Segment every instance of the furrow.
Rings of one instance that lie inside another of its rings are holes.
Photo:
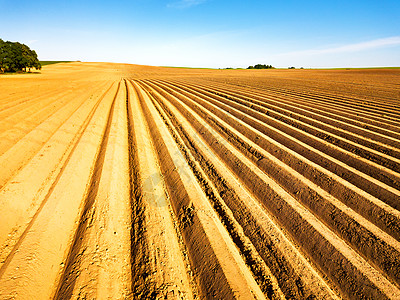
[[[77,226],[76,222],[80,212],[82,201],[88,193],[87,188],[89,187],[91,175],[107,122],[106,118],[113,101],[113,96],[109,97],[109,93],[97,103],[88,117],[83,127],[83,131],[76,141],[61,169],[44,198],[40,207],[21,236],[13,250],[8,256],[0,271],[0,293],[1,297],[28,299],[34,295],[38,298],[47,299],[54,295],[59,277],[62,273],[66,263],[65,256],[69,253],[71,242],[75,234]],[[116,92],[115,88],[109,91]]]
[[[290,105],[282,105],[282,103],[276,101],[271,103],[264,101],[257,100],[253,98],[234,93],[228,93],[205,86],[201,86],[201,90],[198,87],[197,91],[206,91],[217,95],[252,107],[254,103],[258,110],[270,115],[279,120],[283,120],[287,123],[298,127],[301,126],[301,129],[320,137],[330,142],[340,146],[347,150],[354,152],[356,151],[353,146],[357,147],[373,153],[372,156],[367,156],[367,158],[373,159],[379,162],[379,158],[374,158],[374,155],[383,156],[384,159],[400,158],[400,150],[369,138],[367,132],[358,132],[351,130],[345,122],[338,122],[333,118],[325,118],[318,114],[312,113],[304,109],[300,109]],[[362,155],[362,150],[355,153]],[[390,162],[386,163],[390,168]],[[322,130],[312,129],[315,127]],[[397,164],[400,161],[395,159]],[[385,165],[385,160],[382,164]]]
[[[125,298],[131,295],[130,242],[130,216],[128,159],[125,96],[125,88],[120,85],[115,95],[108,114],[107,122],[95,163],[87,195],[83,203],[83,209],[72,245],[66,261],[66,266],[60,279],[57,291],[55,295],[55,299],[86,298]]]
[[[136,90],[131,83],[127,82],[127,96],[126,103],[128,118],[129,148],[130,156],[130,195],[132,211],[131,250],[132,280],[133,299],[153,298],[180,299],[193,299],[198,293],[194,281],[191,268],[185,257],[187,251],[177,230],[177,222],[174,218],[166,191],[165,184],[158,162],[156,152],[153,145],[148,127],[139,102],[139,97]]]
[[[349,159],[344,159],[343,155],[337,158],[331,157],[324,152],[314,148],[307,142],[314,141],[307,138],[304,142],[290,134],[299,132],[295,130],[288,133],[281,131],[282,127],[276,128],[264,122],[268,122],[270,119],[263,115],[257,112],[248,110],[242,107],[242,111],[233,107],[209,97],[200,97],[183,89],[177,88],[186,96],[197,101],[201,101],[208,107],[216,107],[225,111],[228,115],[245,122],[259,132],[268,136],[280,144],[298,153],[302,156],[327,169],[345,179],[395,208],[399,210],[400,200],[397,189],[387,185],[368,175],[368,172],[383,180],[391,183],[396,186],[400,184],[400,181],[395,180],[400,176],[397,172],[389,171],[393,178],[388,178],[388,175],[381,171],[382,167],[378,168],[373,172],[365,166],[361,169],[366,171],[366,174],[346,164]],[[327,149],[334,154],[338,154],[335,148],[328,147],[321,141],[315,141],[325,149]],[[358,159],[355,156],[350,158],[350,162],[357,162],[361,161],[367,164],[367,161]],[[273,155],[279,155],[278,151],[268,151]],[[244,111],[248,111],[251,115],[246,114]],[[371,162],[367,166],[371,166]]]
[[[374,69],[338,70],[228,70],[158,67],[125,64],[73,62],[48,66],[36,74],[1,75],[0,84],[0,299],[280,299],[400,299],[400,116],[398,70]]]
[[[249,298],[264,298],[263,294],[259,288],[236,248],[205,195],[195,176],[190,170],[188,163],[178,147],[159,114],[152,104],[147,94],[139,96],[149,126],[153,141],[156,147],[162,172],[164,176],[174,213],[177,217],[184,242],[188,250],[189,261],[194,271],[201,295],[206,298],[234,298],[238,297]],[[139,88],[138,94],[142,93]]]
[[[164,122],[167,126],[179,148],[183,153],[191,169],[204,192],[227,230],[233,241],[238,248],[247,265],[249,266],[262,290],[270,299],[281,299],[282,295],[276,283],[276,279],[272,276],[268,268],[259,256],[254,247],[242,233],[244,231],[234,218],[232,212],[223,201],[217,188],[207,173],[208,169],[206,170],[199,164],[197,148],[189,148],[183,139],[187,137],[182,130],[182,126],[179,125],[171,119],[172,116],[165,111],[165,106],[161,106],[159,99],[153,102],[160,115],[162,116]],[[140,82],[143,88],[148,91],[153,98],[157,96],[145,83]],[[214,176],[214,180],[218,179]]]
[[[310,213],[280,187],[270,179],[258,171],[259,169],[244,156],[230,145],[223,142],[214,142],[215,137],[212,135],[208,137],[208,143],[239,177],[241,180],[254,194],[279,220],[305,250],[310,250],[309,246],[312,245],[313,251],[308,251],[308,255],[312,257],[325,273],[327,272],[332,280],[339,284],[340,288],[348,295],[353,295],[358,293],[364,288],[363,279],[357,283],[358,278],[366,276],[382,289],[386,289],[388,295],[392,294],[391,290],[380,284],[380,280],[383,280],[382,276],[376,271],[350,248],[342,243],[338,244],[339,239]],[[198,132],[204,136],[206,131],[201,121],[194,121],[197,119],[193,113],[188,115],[189,112],[186,110],[186,118],[192,120],[192,124],[197,128]],[[351,287],[346,285],[350,282],[343,283],[337,272],[347,272],[352,273],[347,278],[352,278],[352,283]],[[339,269],[335,262],[331,267],[336,266],[336,271],[332,273],[332,269],[326,265],[333,262],[331,259],[336,256],[341,262]],[[330,251],[328,256],[330,259],[320,261],[326,251]],[[345,268],[342,262],[349,258],[348,264]],[[299,239],[301,234],[304,239],[307,235],[307,245],[304,244],[306,240]],[[379,293],[376,289],[371,289],[371,294]],[[185,111],[181,105],[179,109],[183,114]],[[329,247],[340,247],[336,251]],[[290,216],[285,216],[285,209]],[[355,289],[350,294],[348,289]],[[345,258],[340,255],[349,255]],[[324,245],[322,250],[318,247]],[[318,242],[315,239],[323,239]],[[318,259],[314,256],[318,253]],[[235,155],[231,156],[233,150]],[[386,284],[391,284],[387,280]],[[304,215],[308,217],[303,218]]]
[[[347,217],[347,222],[351,222],[352,218],[356,220],[360,223],[365,225],[369,224],[363,218],[359,218],[357,214],[353,214],[352,212],[347,210],[347,207],[343,205],[332,197],[327,193],[307,180],[300,177],[300,180],[304,181],[305,186],[301,188],[295,184],[296,180],[293,178],[287,178],[288,176],[283,175],[286,168],[287,170],[287,174],[293,174],[293,169],[287,169],[286,165],[281,163],[279,160],[275,160],[268,158],[268,154],[262,155],[263,151],[260,149],[250,141],[242,141],[248,138],[242,137],[238,147],[243,149],[243,145],[248,145],[249,157],[254,159],[255,162],[269,174],[279,174],[278,178],[284,187],[285,182],[291,182],[291,184],[287,189],[295,196],[299,197],[298,193],[304,201],[309,202],[309,206],[314,206],[316,211],[320,212],[327,208],[325,203],[324,209],[315,207],[312,200],[310,203],[310,198],[315,200],[315,196],[320,199],[314,202],[324,202],[321,197],[325,198],[327,201],[331,202],[341,210],[350,213],[351,218]],[[399,244],[395,241],[376,230],[374,226],[369,226],[370,230],[379,234],[381,237],[392,245],[391,247],[398,248]],[[357,241],[352,244],[364,244],[362,243],[373,245],[374,242],[371,243],[371,233],[366,233],[365,238],[370,239],[368,244],[365,239],[364,242]],[[305,192],[301,196],[298,191],[307,190],[307,187],[311,187],[315,191],[310,193]],[[349,233],[348,238],[352,239],[355,235]],[[229,128],[229,125],[219,125],[223,128]],[[397,254],[394,254],[392,258],[388,258],[389,262]],[[278,164],[276,168],[272,167],[274,164]],[[361,231],[356,230],[362,236]],[[397,230],[392,229],[393,233]],[[261,160],[265,160],[261,164]],[[328,222],[330,222],[326,219],[324,220]],[[316,190],[318,194],[315,194]],[[373,258],[376,255],[372,255]],[[338,231],[342,232],[343,230]]]
[[[91,100],[89,94],[84,93],[84,94],[78,96],[71,104],[67,105],[62,109],[56,112],[50,116],[40,124],[34,128],[20,139],[16,141],[11,141],[11,145],[5,145],[5,148],[9,148],[0,157],[0,166],[2,170],[0,177],[0,189],[2,189],[7,182],[26,164],[33,158],[36,154],[57,131],[86,101]],[[108,83],[109,87],[104,93],[104,89],[100,90],[103,94],[100,98],[104,97],[113,84]]]
[[[213,201],[215,209],[219,213],[221,220],[228,229],[232,238],[242,253],[260,285],[268,292],[268,286],[271,292],[278,288],[264,281],[272,276],[271,282],[275,282],[273,273],[277,274],[277,281],[287,298],[305,298],[313,294],[328,298],[335,297],[323,281],[308,264],[304,262],[304,259],[286,238],[273,222],[266,212],[255,209],[250,203],[255,204],[254,200],[234,178],[233,174],[229,170],[215,155],[204,143],[200,135],[196,134],[195,130],[179,111],[154,90],[149,90],[156,98],[158,103],[170,120],[172,125],[192,155],[196,162],[204,172],[206,177],[211,179],[209,185],[214,185]],[[272,271],[262,271],[262,266],[258,267],[257,260],[259,254]],[[247,248],[252,246],[246,246],[247,237],[259,253],[252,254]],[[298,263],[293,265],[290,260],[284,256],[290,251],[290,258]],[[264,224],[258,220],[261,213]],[[241,237],[242,229],[246,236]],[[301,273],[295,273],[301,267]],[[221,173],[229,178],[224,178]],[[283,247],[285,252],[280,252]],[[276,241],[282,241],[281,245]],[[280,238],[271,239],[276,236]],[[272,272],[270,276],[267,275]]]
[[[216,88],[226,93],[230,94],[234,91],[233,95],[237,94],[264,102],[269,102],[278,105],[282,105],[308,111],[309,111],[318,115],[320,120],[324,120],[326,118],[337,120],[341,126],[346,126],[350,129],[361,130],[360,134],[369,134],[377,132],[386,136],[399,137],[400,129],[400,122],[390,122],[387,118],[380,116],[375,117],[371,115],[366,115],[362,110],[358,111],[348,110],[338,106],[333,107],[327,106],[325,102],[321,101],[313,101],[311,102],[306,99],[299,97],[294,98],[289,95],[280,95],[270,94],[265,91],[258,91],[254,89],[239,88],[234,86],[218,85],[207,83],[202,85],[208,88]]]
[[[76,95],[65,97],[59,97],[56,99],[51,99],[48,101],[41,101],[40,105],[35,105],[35,109],[29,108],[21,114],[17,113],[12,115],[12,120],[2,120],[6,122],[0,122],[0,126],[6,129],[0,133],[0,156],[8,150],[16,143],[33,130],[45,122],[60,111],[66,110],[70,107],[79,107],[84,100],[90,99],[89,93],[86,93],[77,98]],[[96,87],[93,91],[92,89],[90,94],[98,94],[98,91],[105,89],[105,84],[100,87]],[[35,110],[37,107],[39,110]]]
[[[378,105],[378,109],[385,112],[388,116],[392,115],[396,121],[396,119],[393,108],[397,108],[392,106],[382,104],[381,101],[377,101],[353,98],[348,96],[340,97],[320,91],[316,94],[311,91],[296,91],[287,89],[283,89],[269,86],[266,90],[269,92],[277,93],[283,95],[289,95],[300,98],[320,101],[322,100],[326,103],[337,105],[339,103],[341,107],[348,107],[354,109],[358,109],[362,108],[363,112],[368,111],[373,114],[375,114],[377,110],[375,106],[370,105],[370,103],[375,103],[373,104]]]
[[[271,158],[275,157],[291,167],[310,180],[327,191],[347,205],[374,223],[379,227],[399,240],[400,217],[400,213],[384,203],[345,181],[343,179],[318,165],[301,156],[295,152],[278,143],[262,133],[256,131],[240,120],[228,115],[220,109],[197,98],[191,99],[201,104],[208,110],[222,118],[237,130],[251,139],[251,141],[269,152],[268,156],[273,155]],[[169,92],[184,101],[189,100],[167,87],[163,87]],[[257,161],[261,159],[255,152],[255,150],[250,148],[251,157],[254,157]],[[213,125],[222,132],[226,131],[223,126],[216,124]],[[344,173],[341,172],[342,178]]]
[[[35,219],[37,215],[43,207],[47,200],[48,195],[54,188],[77,144],[88,125],[100,103],[108,92],[113,86],[112,84],[105,93],[96,99],[84,102],[84,104],[66,120],[54,134],[44,145],[36,155],[14,176],[7,183],[0,191],[0,210],[9,212],[2,219],[2,225],[0,228],[0,261],[2,265],[5,262],[8,255],[18,242],[22,234],[33,224],[31,220]]]
[[[205,99],[215,104],[240,118],[240,113],[236,113],[239,111],[244,114],[252,117],[260,121],[264,124],[276,129],[293,137],[300,141],[313,147],[313,148],[325,153],[336,159],[342,160],[346,164],[363,172],[391,186],[400,190],[400,178],[397,172],[391,170],[383,166],[380,166],[369,159],[363,158],[356,154],[343,149],[335,145],[327,143],[326,141],[321,138],[314,136],[295,127],[287,124],[280,120],[276,120],[267,114],[261,112],[255,108],[251,107],[228,100],[218,96],[211,97],[207,95],[202,96],[199,92],[189,89],[188,92],[204,98]],[[188,89],[184,87],[179,87],[182,89]],[[283,136],[280,133],[278,137]]]
[[[50,99],[56,96],[58,97],[67,95],[70,92],[63,89],[56,90],[54,88],[46,90],[46,92],[39,95],[35,93],[35,95],[32,99],[31,91],[25,97],[20,95],[19,92],[16,97],[9,97],[5,96],[4,103],[1,104],[0,119],[2,121],[7,118],[26,109],[28,107],[32,109],[33,108],[41,105],[41,101],[45,99]]]

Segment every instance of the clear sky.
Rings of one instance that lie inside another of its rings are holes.
[[[68,60],[120,62],[164,66],[182,66],[222,68],[229,67],[245,67],[259,63],[282,67],[353,67],[400,66],[400,0],[289,0],[262,1],[214,0],[71,0],[67,1],[47,0],[0,0],[0,39],[23,42],[36,50],[40,60]]]

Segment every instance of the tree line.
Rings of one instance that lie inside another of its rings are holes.
[[[27,45],[17,42],[4,41],[0,38],[0,72],[23,72],[30,71],[30,68],[41,69],[41,65],[38,59],[35,51],[30,49]]]
[[[275,68],[271,65],[259,64],[257,64],[253,66],[250,66],[246,69],[271,69]]]

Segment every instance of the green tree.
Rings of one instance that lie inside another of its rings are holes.
[[[4,72],[6,68],[7,64],[7,55],[8,51],[7,49],[8,45],[1,39],[0,40],[0,72]]]
[[[30,71],[31,68],[41,69],[41,65],[38,59],[35,51],[30,49],[27,45],[16,42],[4,41],[0,39],[0,68],[2,72]]]
[[[246,69],[271,69],[275,68],[271,65],[259,64],[257,64],[253,66],[250,66]]]

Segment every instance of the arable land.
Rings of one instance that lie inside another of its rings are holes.
[[[119,64],[70,62],[44,66],[40,74],[0,75],[0,299],[396,299],[400,299],[400,69],[317,70],[232,70],[186,69]]]

